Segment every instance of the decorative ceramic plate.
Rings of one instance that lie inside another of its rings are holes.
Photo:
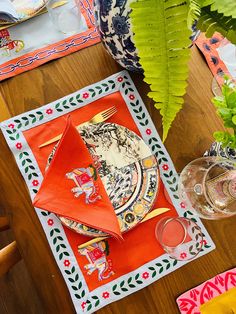
[[[152,208],[156,198],[160,181],[157,162],[155,156],[152,155],[149,148],[140,137],[130,130],[122,126],[112,123],[100,123],[102,124],[91,125],[81,128],[80,133],[90,152],[108,195],[114,208],[121,228],[121,232],[125,232],[137,225]],[[92,237],[107,235],[101,231],[97,230],[63,217],[59,217],[63,224],[77,232]],[[48,159],[48,163],[50,163],[55,152],[55,147]]]
[[[49,0],[11,0],[12,3],[16,12],[18,18],[16,22],[14,23],[18,23],[23,21],[29,19],[35,15],[44,8]],[[11,24],[12,22],[0,20],[0,24]]]

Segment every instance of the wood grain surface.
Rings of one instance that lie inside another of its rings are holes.
[[[42,228],[34,211],[24,182],[2,135],[0,135],[0,206],[10,218],[10,223],[19,249],[33,281],[45,313],[61,313],[65,314],[74,313],[74,309],[66,286],[50,250]],[[0,86],[0,91],[6,106],[0,101],[0,119],[4,120],[8,115],[13,116],[43,105],[105,78],[121,69],[106,52],[100,43],[55,61],[50,62],[35,69],[2,82]],[[142,290],[133,294],[98,311],[99,314],[149,313],[172,314],[179,313],[175,300],[180,294],[217,274],[235,266],[236,262],[236,243],[235,238],[236,217],[218,221],[203,221],[216,245],[217,249],[179,269]],[[184,108],[178,115],[173,125],[165,144],[176,167],[179,172],[190,161],[201,156],[210,145],[213,140],[212,133],[217,130],[223,128],[221,123],[210,100],[212,98],[211,87],[212,76],[197,48],[193,46],[190,67],[189,83]],[[146,95],[149,87],[142,82],[142,74],[131,74],[134,81],[148,109],[160,135],[162,134],[160,115]],[[33,313],[42,313],[42,308],[40,310]]]

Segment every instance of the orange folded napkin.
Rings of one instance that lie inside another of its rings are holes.
[[[231,314],[236,313],[236,288],[232,288],[226,292],[212,299],[205,303],[200,306],[200,313],[203,314]]]
[[[33,206],[43,209],[71,219],[91,227],[105,232],[118,239],[122,239],[119,224],[113,207],[103,185],[94,165],[93,161],[87,148],[79,133],[68,118],[65,130],[57,148],[54,156],[46,173],[41,186],[33,201]]]

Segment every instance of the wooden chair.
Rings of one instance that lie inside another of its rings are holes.
[[[17,247],[16,241],[13,241],[13,242],[6,246],[0,250],[0,277],[4,275],[6,273],[20,260],[21,260],[21,256],[19,251]],[[0,217],[0,232],[6,230],[10,228],[9,221],[10,220],[6,217]]]

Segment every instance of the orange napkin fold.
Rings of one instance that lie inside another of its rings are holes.
[[[57,148],[54,156],[46,173],[41,186],[33,201],[34,206],[57,214],[71,219],[91,227],[105,232],[118,239],[122,239],[119,224],[114,209],[106,192],[102,182],[97,172],[89,152],[81,136],[68,118],[65,130]]]

